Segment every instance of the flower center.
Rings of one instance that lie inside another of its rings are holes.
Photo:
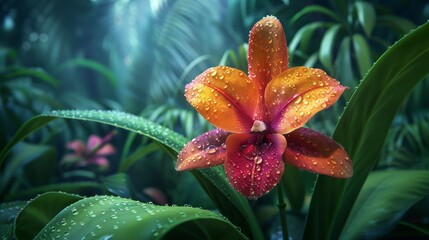
[[[267,127],[265,123],[259,120],[255,120],[251,129],[251,132],[261,132],[266,130],[267,128]]]

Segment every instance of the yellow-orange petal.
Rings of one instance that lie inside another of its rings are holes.
[[[188,102],[206,119],[216,127],[231,132],[240,133],[249,132],[254,122],[253,118],[258,116],[256,108],[258,101],[258,93],[256,87],[246,75],[245,73],[237,69],[224,66],[210,68],[198,76],[190,83],[185,87],[185,96]]]
[[[176,170],[179,171],[188,170],[198,168],[205,168],[223,164],[226,158],[226,144],[225,146],[226,139],[231,133],[219,129],[215,129],[205,133],[195,138],[186,145],[181,151],[178,156],[176,164]]]
[[[316,131],[306,128],[300,128],[290,133],[285,135],[288,145],[283,155],[284,162],[289,163],[305,170],[338,178],[347,178],[353,175],[352,163],[347,153],[343,147],[330,138]]]
[[[336,102],[346,88],[337,81],[329,76],[323,71],[319,69],[303,67],[296,67],[288,70],[275,77],[267,86],[265,93],[265,102],[271,117],[271,127],[275,132],[283,134],[291,132],[296,129],[302,127],[313,115],[322,110],[329,107]]]
[[[261,90],[262,94],[266,86],[271,80],[271,79],[288,69],[288,57],[286,39],[282,25],[278,19],[272,16],[265,17],[255,24],[250,32],[249,38],[248,57],[248,67],[249,77],[257,83]]]

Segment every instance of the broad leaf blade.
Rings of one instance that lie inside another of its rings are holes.
[[[56,118],[64,118],[97,122],[110,125],[121,128],[149,137],[174,158],[176,157],[178,153],[187,141],[183,136],[169,129],[145,119],[131,114],[114,111],[90,110],[59,110],[37,116],[27,121],[19,130],[0,154],[0,166],[10,150],[14,145],[36,130],[44,126]],[[235,224],[242,229],[243,233],[254,238],[262,238],[262,234],[252,211],[246,199],[234,190],[227,181],[227,179],[217,170],[213,168],[197,170],[191,171],[204,186],[204,188],[222,213]]]
[[[391,230],[410,207],[425,197],[429,195],[429,171],[409,170],[411,171],[383,171],[370,174],[363,187],[350,214],[349,218],[345,226],[343,234],[341,236],[342,239],[374,239],[379,237]]]
[[[369,71],[351,99],[340,120],[333,136],[335,140],[343,145],[348,152],[353,162],[355,175],[351,178],[346,180],[336,179],[319,175],[310,207],[304,238],[309,239],[319,238],[330,239],[337,239],[345,223],[358,194],[370,171],[377,162],[389,128],[398,109],[411,91],[429,72],[427,65],[429,58],[429,46],[426,41],[429,37],[429,24],[428,22],[400,40],[385,52]]]
[[[55,216],[66,207],[71,204],[83,198],[82,197],[64,193],[50,192],[41,195],[30,201],[23,209],[16,218],[15,223],[15,235],[17,239],[33,239],[45,226]]]
[[[54,217],[49,222],[38,234],[34,239],[62,239],[66,238],[75,239],[87,238],[96,239],[161,239],[164,237],[179,235],[185,236],[189,239],[203,239],[208,237],[234,239],[245,239],[245,236],[240,233],[236,227],[222,217],[210,211],[188,207],[181,207],[159,206],[140,202],[124,198],[108,196],[98,196],[83,199],[73,203],[66,207]],[[45,206],[38,206],[43,210],[49,202],[45,201]]]

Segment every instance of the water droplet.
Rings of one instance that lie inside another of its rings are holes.
[[[212,145],[211,145],[207,147],[205,151],[207,152],[205,153],[212,154],[216,153],[218,148],[216,146]]]
[[[213,70],[210,75],[213,77],[215,77],[217,75],[217,71],[215,70]]]
[[[300,96],[299,95],[295,101],[296,104],[298,104],[302,101],[302,97]]]
[[[263,160],[261,156],[257,155],[259,156],[255,156],[254,158],[255,164],[261,164]]]

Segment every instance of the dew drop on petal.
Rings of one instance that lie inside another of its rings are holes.
[[[208,146],[205,150],[207,152],[205,153],[212,154],[213,154],[217,152],[217,147],[213,145]]]
[[[259,156],[255,156],[254,159],[254,160],[256,164],[261,164],[263,160],[261,156],[257,155]]]

